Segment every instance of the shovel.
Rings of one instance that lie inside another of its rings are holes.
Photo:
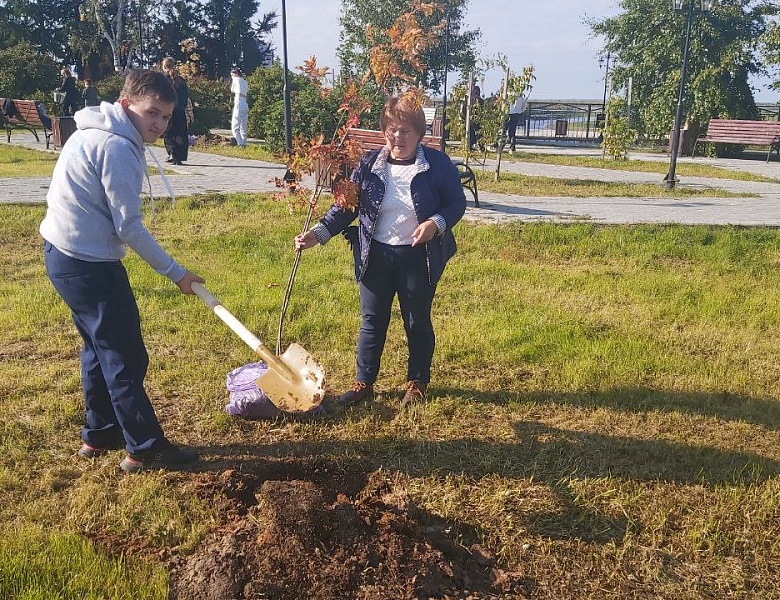
[[[255,382],[279,410],[290,412],[306,412],[318,406],[324,398],[324,372],[317,360],[302,347],[293,342],[282,355],[277,356],[239,321],[200,283],[194,282],[191,286],[194,293],[247,344],[267,363],[269,369]]]

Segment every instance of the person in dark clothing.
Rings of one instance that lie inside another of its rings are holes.
[[[164,143],[169,156],[167,162],[180,165],[188,159],[189,137],[186,110],[189,99],[188,87],[185,80],[179,75],[173,58],[168,57],[163,60],[162,67],[164,72],[170,79],[177,93],[177,101],[170,121],[164,136]]]
[[[471,90],[470,107],[469,142],[469,148],[474,151],[478,145],[480,150],[485,150],[479,139],[479,131],[480,127],[476,120],[475,115],[484,102],[481,93],[480,86],[474,85]],[[461,106],[461,117],[465,122],[467,113],[467,104],[465,100]]]
[[[72,76],[71,71],[64,66],[61,70],[62,81],[58,91],[63,94],[61,102],[61,112],[62,116],[73,116],[74,113],[81,108],[80,101],[80,95],[76,86],[76,79]]]
[[[505,124],[505,130],[510,148],[512,152],[516,152],[516,132],[518,125],[525,125],[525,115],[527,110],[528,102],[522,95],[518,95],[510,107],[507,120]]]
[[[84,107],[94,106],[98,106],[100,103],[97,88],[91,80],[85,80],[85,88],[82,95],[84,102]]]

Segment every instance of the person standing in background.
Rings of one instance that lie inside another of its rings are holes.
[[[61,76],[62,78],[61,85],[57,90],[62,94],[61,107],[61,116],[73,116],[75,112],[81,108],[79,94],[76,84],[76,79],[72,75],[71,70],[64,66],[61,70]]]
[[[187,83],[179,74],[173,57],[166,57],[162,63],[163,72],[167,75],[177,93],[177,100],[167,129],[164,135],[164,143],[169,156],[166,162],[180,165],[188,159],[189,137],[186,109],[189,99],[189,95]]]
[[[523,117],[521,123],[521,118],[527,109],[527,100],[522,95],[518,95],[509,109],[508,118],[506,124],[506,131],[509,145],[512,152],[515,152],[516,148],[516,130],[519,125],[525,125],[525,118]]]
[[[248,115],[248,106],[246,98],[248,86],[239,67],[233,67],[231,70],[231,92],[234,96],[231,124],[232,131],[238,147],[246,147],[247,141]]]
[[[480,86],[474,85],[471,90],[470,97],[470,107],[469,142],[469,148],[474,151],[478,145],[481,152],[485,148],[479,140],[479,134],[480,126],[475,118],[484,102],[482,96]],[[461,106],[461,118],[465,123],[468,107],[465,99]]]
[[[84,107],[94,106],[98,106],[100,103],[97,88],[91,80],[87,79],[85,82],[85,88],[82,94],[82,97],[84,101]]]

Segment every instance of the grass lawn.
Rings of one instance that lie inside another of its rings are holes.
[[[502,162],[525,162],[567,166],[596,168],[640,172],[655,173],[663,177],[668,171],[668,161],[658,161],[634,159],[619,161],[594,156],[554,154],[540,152],[518,151],[515,155],[505,153],[502,158]],[[715,178],[774,183],[780,182],[779,178],[770,178],[748,172],[721,168],[703,163],[694,163],[683,161],[677,163],[675,172],[678,176]],[[454,149],[449,153],[459,156],[463,156],[460,152]],[[488,153],[487,158],[495,158],[495,153]],[[481,154],[475,157],[481,160]]]
[[[553,197],[619,197],[652,198],[665,197],[672,198],[705,197],[751,197],[751,194],[733,192],[718,188],[690,188],[678,186],[668,191],[659,178],[659,184],[645,183],[613,182],[584,179],[566,179],[542,176],[532,176],[502,171],[500,180],[495,182],[493,170],[472,166],[477,179],[477,186],[480,191],[485,191],[526,196]]]
[[[57,159],[59,155],[58,153],[2,144],[0,148],[0,178],[25,177],[51,177]],[[156,166],[148,165],[150,176],[160,173]],[[176,174],[166,169],[165,173],[169,176]]]
[[[53,152],[39,151],[16,146],[0,144],[0,178],[21,177],[46,177],[51,176],[58,154]]]
[[[500,226],[460,223],[455,230],[460,249],[441,281],[434,308],[437,345],[429,400],[409,411],[398,410],[399,388],[404,382],[406,349],[398,313],[391,323],[375,404],[344,410],[326,404],[326,417],[308,423],[240,421],[226,415],[225,372],[253,360],[252,352],[195,297],[185,297],[131,252],[125,262],[136,293],[151,359],[146,387],[170,438],[200,448],[205,460],[196,472],[122,475],[117,452],[90,462],[76,458],[83,413],[78,362],[80,342],[66,310],[45,278],[37,229],[44,207],[0,206],[0,297],[0,598],[167,598],[166,575],[158,557],[189,553],[212,527],[230,518],[196,492],[203,476],[232,469],[242,473],[303,460],[382,472],[393,493],[406,494],[422,509],[473,530],[505,567],[522,573],[532,584],[534,599],[620,598],[687,599],[780,597],[780,410],[777,344],[780,334],[780,232],[768,228],[522,224]],[[208,287],[244,323],[269,343],[275,339],[278,314],[293,257],[292,239],[304,218],[268,196],[215,195],[180,200],[173,206],[159,204],[148,225],[169,251],[206,278]],[[358,307],[349,249],[339,238],[304,254],[288,314],[285,342],[298,341],[320,359],[328,376],[328,393],[337,394],[352,382]]]

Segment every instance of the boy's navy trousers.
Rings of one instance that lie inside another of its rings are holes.
[[[150,449],[153,444],[165,436],[143,385],[148,365],[148,355],[143,342],[137,305],[124,267],[120,261],[104,262],[89,262],[69,257],[48,242],[44,242],[45,263],[47,274],[54,287],[71,311],[73,321],[84,343],[81,355],[81,370],[86,412],[86,424],[82,431],[82,441],[99,449],[114,447],[124,441],[126,450],[131,453]]]

